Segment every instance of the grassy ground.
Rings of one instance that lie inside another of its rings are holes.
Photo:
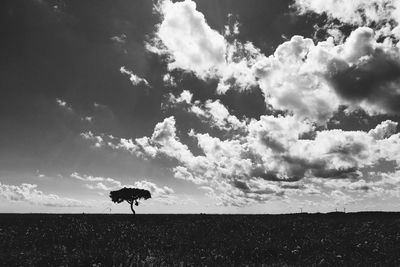
[[[334,213],[329,214],[261,215],[81,215],[33,215],[4,214],[0,215],[0,266],[183,266],[309,266],[329,266],[334,265],[363,266],[400,266],[400,213],[374,213],[352,214]]]

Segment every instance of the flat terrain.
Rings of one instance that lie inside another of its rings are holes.
[[[0,214],[0,266],[183,266],[327,266],[336,265],[359,266],[400,266],[400,213],[360,213],[354,214],[332,213],[327,214],[259,215],[83,215]]]

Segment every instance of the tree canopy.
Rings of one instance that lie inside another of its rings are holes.
[[[133,214],[135,214],[135,212],[133,208],[134,203],[137,207],[139,204],[138,200],[142,199],[146,200],[152,197],[149,191],[144,189],[134,188],[128,188],[124,187],[122,189],[110,192],[110,197],[113,202],[118,203],[125,201],[129,203]]]

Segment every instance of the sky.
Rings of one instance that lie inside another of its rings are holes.
[[[62,0],[6,0],[0,2],[0,93],[0,212],[99,213],[130,213],[129,205],[112,203],[108,193],[126,186],[150,190],[152,198],[143,202],[135,209],[139,213],[259,213],[328,212],[336,210],[357,211],[399,211],[400,189],[400,0],[247,0],[187,0],[183,1],[107,0],[66,1]]]

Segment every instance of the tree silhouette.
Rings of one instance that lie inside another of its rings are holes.
[[[145,200],[151,198],[151,195],[149,191],[144,189],[134,188],[128,188],[124,187],[122,189],[110,192],[110,197],[113,202],[118,203],[125,201],[129,203],[133,214],[135,214],[135,212],[133,208],[134,203],[137,207],[139,203],[138,200],[143,199]]]

